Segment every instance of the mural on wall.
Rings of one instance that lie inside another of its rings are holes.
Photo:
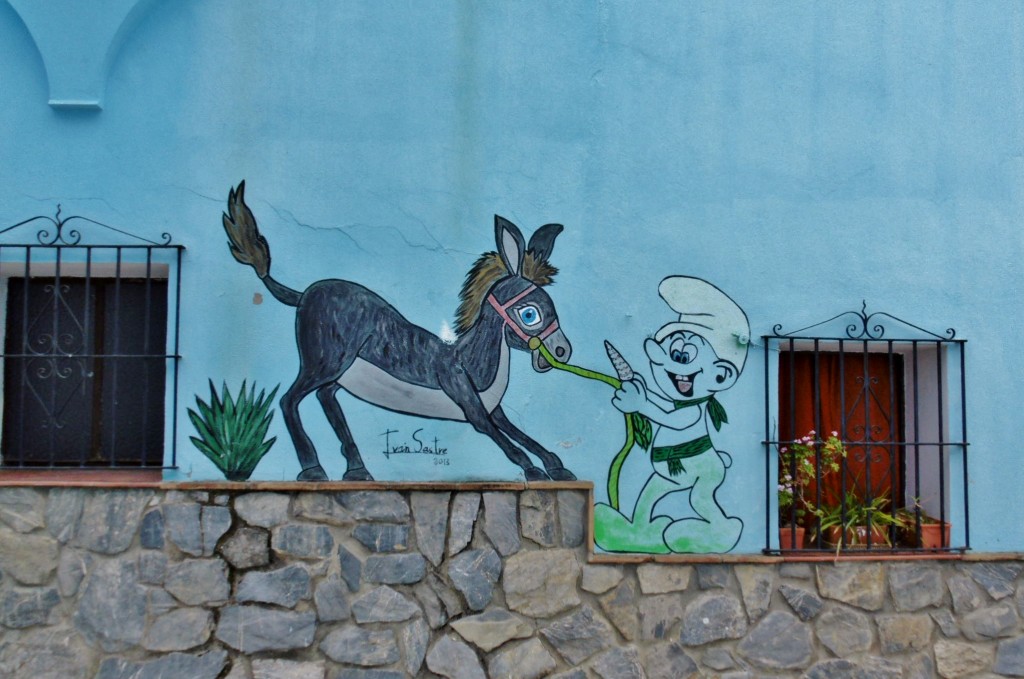
[[[279,403],[300,464],[299,480],[326,480],[327,476],[299,417],[299,403],[314,391],[339,442],[347,465],[343,480],[372,481],[337,398],[339,389],[387,411],[439,420],[464,421],[490,438],[530,481],[576,479],[558,457],[511,423],[500,405],[508,386],[511,349],[530,352],[533,369],[542,373],[553,368],[612,386],[611,405],[623,414],[624,438],[607,469],[607,502],[594,505],[594,541],[602,551],[652,554],[728,552],[737,545],[744,523],[721,507],[717,495],[732,461],[728,453],[716,449],[711,436],[729,421],[717,395],[735,385],[744,368],[750,329],[746,314],[729,296],[709,282],[688,275],[663,278],[657,291],[676,316],[644,342],[650,378],[635,370],[608,340],[604,344],[616,376],[569,364],[572,348],[560,327],[554,304],[544,289],[558,272],[548,261],[562,225],[540,226],[527,244],[518,227],[500,216],[495,217],[496,251],[481,254],[467,274],[461,290],[454,339],[448,341],[410,322],[376,293],[357,283],[335,279],[317,281],[301,293],[272,278],[270,248],[244,198],[245,182],[230,191],[223,223],[234,259],[253,268],[269,292],[282,303],[296,308],[296,341],[299,357],[298,375]],[[626,459],[636,446],[650,454],[651,470],[636,501],[624,506],[619,488]],[[663,498],[684,492],[693,514],[672,510]],[[261,431],[248,437],[264,454],[273,441],[263,444],[267,421],[261,421]],[[266,416],[263,393],[255,406]],[[537,456],[544,468],[536,466],[527,453]]]
[[[355,282],[335,279],[317,281],[301,292],[290,288],[270,276],[270,249],[244,199],[245,181],[229,192],[228,207],[222,221],[234,259],[253,268],[271,294],[282,303],[296,308],[296,339],[300,364],[297,378],[280,399],[282,415],[300,463],[299,480],[327,480],[327,476],[299,417],[299,403],[314,391],[340,444],[347,466],[343,480],[371,480],[336,395],[341,388],[361,400],[391,411],[434,419],[464,421],[490,438],[523,473],[528,481],[576,479],[557,456],[512,424],[500,404],[508,385],[511,349],[532,352],[532,367],[540,373],[552,369],[545,355],[568,361],[572,347],[561,329],[553,302],[544,289],[558,272],[548,261],[562,225],[546,224],[535,232],[527,245],[517,225],[495,215],[496,252],[483,253],[468,273],[461,291],[456,338],[450,343],[407,320],[378,294]],[[538,457],[544,468],[537,467],[526,452]]]
[[[742,372],[746,360],[749,323],[745,313],[727,294],[705,280],[684,276],[670,276],[659,283],[659,294],[679,318],[664,325],[644,345],[654,383],[650,385],[631,367],[609,341],[604,343],[618,378],[570,365],[545,354],[554,367],[609,384],[615,389],[611,404],[625,415],[625,442],[613,459],[608,472],[608,504],[596,503],[594,514],[594,543],[604,551],[638,553],[714,553],[732,551],[741,537],[744,522],[738,517],[728,516],[715,497],[732,462],[729,454],[714,447],[709,426],[718,432],[729,419],[716,394],[732,387]],[[652,470],[632,510],[627,513],[620,507],[619,478],[625,459],[635,445],[650,451]],[[659,502],[673,493],[689,491],[689,504],[696,516],[676,517],[658,513]],[[543,354],[545,348],[533,342]]]

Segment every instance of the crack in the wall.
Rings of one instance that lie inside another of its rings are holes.
[[[476,253],[445,246],[434,234],[424,221],[403,207],[399,201],[391,199],[387,194],[369,192],[374,196],[420,226],[430,239],[434,242],[435,246],[413,242],[408,239],[403,231],[393,226],[387,227],[395,230],[409,247],[435,252],[447,255],[456,254],[472,256]]]
[[[224,197],[215,197],[206,195],[188,187],[173,184],[169,187],[190,193],[196,196],[221,205],[224,201]]]
[[[320,226],[307,223],[301,221],[290,211],[284,208],[280,208],[271,203],[267,202],[265,203],[276,213],[278,217],[296,226],[314,231],[325,232],[334,232],[342,235],[348,239],[360,252],[367,253],[369,252],[349,233],[347,229],[352,227],[340,226]]]
[[[412,249],[417,249],[446,255],[455,252],[461,252],[438,245],[434,246],[414,242],[410,240],[400,228],[388,224],[373,227],[378,230],[382,229],[393,232],[401,239],[406,246]],[[470,253],[462,253],[465,254],[472,254]]]

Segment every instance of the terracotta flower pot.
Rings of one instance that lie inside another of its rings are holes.
[[[938,522],[934,523],[921,523],[921,532],[920,547],[927,549],[937,549],[950,546],[950,540],[951,524],[947,522],[943,524]]]
[[[845,533],[845,549],[868,549],[868,527],[863,525],[849,527]],[[871,527],[871,549],[886,547],[890,545],[887,532],[884,527],[875,525]],[[831,547],[838,547],[841,543],[841,529],[838,525],[824,529],[825,540]]]
[[[780,526],[780,548],[784,550],[804,549],[805,528],[797,525],[794,529],[789,526]]]

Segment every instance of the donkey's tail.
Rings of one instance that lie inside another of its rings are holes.
[[[270,276],[271,257],[268,243],[265,238],[259,231],[255,217],[244,201],[245,183],[243,179],[236,189],[230,189],[228,200],[228,211],[222,215],[223,225],[229,239],[229,249],[236,260],[241,263],[252,266],[267,288],[276,299],[289,306],[297,306],[301,298],[301,293],[278,282]]]

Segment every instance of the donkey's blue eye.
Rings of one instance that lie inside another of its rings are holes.
[[[541,315],[538,309],[534,306],[528,305],[517,310],[520,319],[525,326],[533,326],[539,324],[541,321]]]

